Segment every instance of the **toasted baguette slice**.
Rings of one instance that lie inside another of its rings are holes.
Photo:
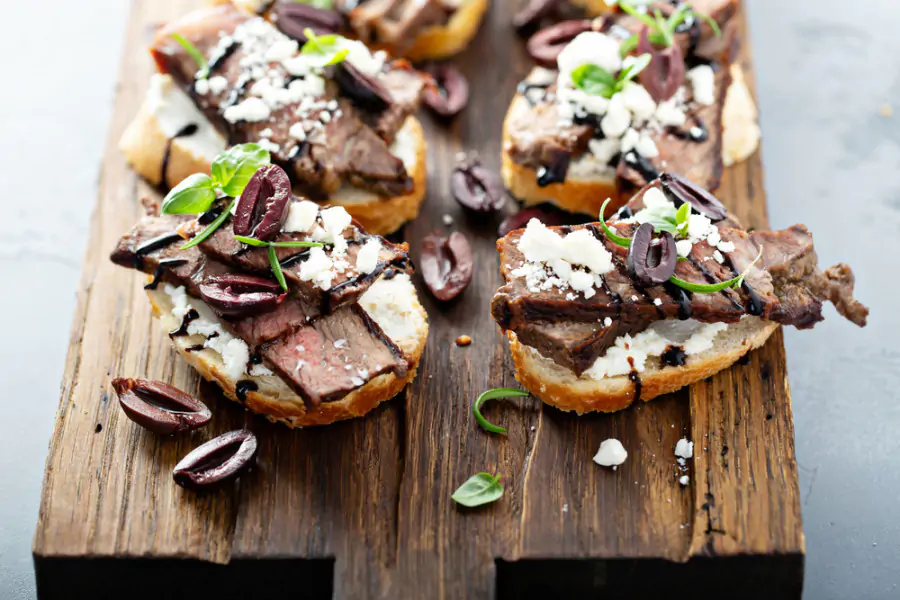
[[[569,212],[586,214],[596,217],[605,198],[613,198],[612,206],[622,206],[632,194],[634,190],[619,190],[612,174],[589,173],[578,173],[575,161],[569,175],[564,182],[541,187],[537,184],[537,175],[534,169],[514,162],[505,149],[502,155],[502,175],[506,186],[512,195],[529,205],[550,202]],[[734,63],[731,68],[733,80],[727,92],[725,105],[723,109],[723,157],[725,165],[731,165],[750,157],[757,149],[760,139],[756,107],[744,80],[742,67]],[[518,94],[514,99],[504,123],[503,148],[510,146],[509,121],[517,103],[526,101]]]
[[[381,403],[394,397],[416,376],[417,368],[428,334],[427,316],[417,297],[408,275],[400,274],[389,280],[380,279],[361,297],[360,304],[398,346],[410,362],[408,375],[401,379],[390,373],[380,375],[336,402],[327,402],[314,409],[308,408],[304,403],[282,379],[275,375],[241,376],[240,381],[252,381],[259,388],[239,398],[236,389],[238,381],[228,375],[222,355],[211,348],[195,351],[187,351],[192,345],[204,343],[203,335],[172,337],[172,342],[179,354],[207,380],[218,384],[229,399],[242,403],[247,409],[263,415],[271,421],[283,423],[292,428],[330,424],[336,421],[363,416]],[[179,327],[180,322],[172,313],[173,303],[171,297],[160,287],[147,292],[154,313],[164,331],[173,331]],[[203,304],[197,299],[191,298],[191,305]]]
[[[595,380],[587,374],[580,376],[543,356],[534,349],[519,342],[514,332],[507,332],[516,371],[515,377],[523,387],[546,403],[566,411],[574,411],[579,414],[589,412],[612,412],[626,408],[636,400],[637,385],[627,374]],[[678,367],[662,366],[660,361],[648,361],[645,370],[639,373],[640,383],[640,400],[647,401],[695,383],[729,367],[750,351],[761,346],[778,327],[777,323],[748,316],[717,335],[711,348],[701,353],[689,356],[685,365]]]
[[[474,37],[489,6],[489,0],[462,0],[459,6],[447,23],[443,25],[427,27],[418,34],[410,47],[404,49],[384,44],[372,44],[373,48],[387,50],[392,56],[401,56],[413,61],[441,60],[462,52]],[[258,0],[207,0],[208,4],[216,5],[225,4],[230,1],[240,9],[259,15],[269,3]]]
[[[154,185],[164,184],[170,189],[192,173],[203,172],[208,173],[213,159],[226,148],[226,141],[214,128],[189,98],[168,75],[152,75],[146,97],[137,114],[122,136],[119,146],[128,161],[139,174]],[[413,191],[407,195],[385,198],[363,190],[346,186],[328,200],[327,204],[343,206],[370,233],[385,235],[394,232],[406,222],[414,219],[425,196],[426,182],[426,143],[422,126],[418,120],[410,116],[398,132],[391,151],[401,159],[414,182]],[[191,136],[172,138],[188,124],[196,124],[199,130]]]

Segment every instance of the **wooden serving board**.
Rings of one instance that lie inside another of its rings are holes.
[[[490,403],[485,416],[508,427],[508,437],[488,434],[476,426],[469,406],[487,388],[516,385],[505,341],[489,315],[489,301],[500,281],[494,243],[499,217],[465,214],[448,195],[448,177],[458,151],[476,149],[491,168],[499,168],[501,121],[518,82],[531,65],[510,24],[517,2],[495,0],[476,41],[457,61],[471,81],[472,99],[465,113],[449,126],[424,117],[429,141],[429,193],[422,215],[403,231],[417,259],[419,241],[450,213],[472,242],[477,268],[471,286],[458,301],[441,306],[422,293],[431,321],[431,335],[416,380],[406,392],[363,419],[295,432],[246,413],[197,376],[171,349],[166,336],[153,320],[138,275],[108,262],[113,243],[139,218],[138,198],[156,193],[129,170],[115,146],[141,101],[153,66],[145,49],[155,26],[193,8],[200,0],[136,0],[128,27],[119,84],[75,315],[56,424],[50,445],[34,547],[38,589],[42,598],[274,597],[395,598],[500,598],[592,595],[607,598],[678,597],[787,598],[801,595],[804,550],[789,391],[781,332],[746,362],[679,393],[611,415],[578,417],[545,407],[533,398]],[[159,438],[132,424],[119,409],[109,381],[115,376],[159,378],[200,396],[215,411],[212,426],[184,437]],[[231,488],[205,496],[187,492],[173,484],[170,471],[179,458],[208,438],[244,425],[260,439],[259,468]],[[720,196],[738,217],[755,228],[767,225],[759,156],[728,171]],[[506,494],[496,504],[472,510],[460,509],[449,497],[458,485],[480,470],[502,474]],[[620,438],[630,455],[617,472],[598,467],[591,460],[602,440]],[[688,487],[680,487],[673,449],[685,435],[696,443]],[[462,333],[475,339],[466,349],[453,344]],[[751,72],[746,36],[742,64]]]

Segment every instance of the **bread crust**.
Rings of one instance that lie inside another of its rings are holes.
[[[511,353],[516,369],[515,377],[524,388],[544,402],[565,411],[573,411],[579,414],[590,412],[614,412],[630,406],[635,400],[636,385],[625,375],[596,380],[585,375],[581,377],[541,356],[534,350],[519,342],[514,332],[507,332]],[[731,327],[732,333],[727,340],[717,341],[714,348],[689,360],[686,365],[679,367],[665,367],[640,373],[641,387],[640,400],[647,401],[695,383],[731,366],[748,352],[762,346],[779,324],[754,318],[745,318],[742,322]]]
[[[518,93],[510,105],[503,126],[502,174],[505,185],[512,195],[527,205],[549,202],[569,212],[586,214],[597,218],[601,206],[607,197],[612,200],[607,209],[607,216],[626,203],[635,190],[617,187],[615,179],[611,178],[578,179],[568,176],[565,181],[542,187],[538,185],[536,169],[514,162],[507,149],[512,145],[510,129],[515,103],[525,101]],[[723,109],[723,158],[726,166],[747,159],[756,151],[759,141],[759,128],[756,122],[756,108],[745,82],[741,66],[736,63],[731,66],[732,76],[736,76],[727,92],[726,103]]]
[[[407,377],[399,378],[390,372],[374,378],[338,401],[322,403],[317,408],[308,408],[301,399],[277,376],[246,376],[240,380],[251,380],[259,386],[259,390],[247,392],[244,399],[240,399],[236,391],[237,380],[232,379],[224,370],[224,365],[219,354],[211,349],[189,352],[188,348],[203,341],[203,335],[183,336],[172,339],[173,345],[179,354],[205,379],[219,385],[227,398],[244,405],[247,409],[264,416],[272,422],[280,422],[292,428],[326,425],[334,422],[363,416],[385,401],[394,397],[416,377],[418,364],[428,336],[427,315],[417,299],[414,304],[416,311],[423,321],[417,329],[415,338],[396,341],[410,365]],[[163,290],[148,290],[147,294],[155,316],[165,332],[178,328],[177,320],[171,316],[171,301]]]
[[[404,53],[399,53],[414,61],[438,60],[447,58],[462,52],[476,35],[482,20],[489,6],[489,0],[467,0],[457,10],[445,25],[426,28],[418,34],[411,48]]]
[[[388,198],[373,196],[371,200],[363,202],[342,202],[340,192],[322,204],[341,205],[371,234],[384,235],[392,233],[417,216],[420,207],[425,197],[427,182],[427,146],[422,125],[414,116],[409,116],[398,133],[412,137],[415,148],[415,161],[408,172],[413,181],[413,189],[409,194]],[[154,185],[161,183],[163,165],[169,140],[149,106],[149,99],[145,99],[136,116],[128,126],[120,141],[119,147],[132,167],[144,178]],[[209,173],[211,165],[209,158],[195,154],[180,138],[172,140],[166,174],[166,186],[171,189],[192,173]]]

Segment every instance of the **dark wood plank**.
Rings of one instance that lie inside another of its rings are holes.
[[[417,380],[400,396],[361,420],[294,432],[244,413],[179,361],[151,316],[137,277],[110,264],[106,256],[117,238],[138,216],[137,197],[155,193],[132,174],[116,150],[118,139],[140,102],[152,67],[144,49],[152,26],[185,12],[201,0],[136,0],[128,28],[119,85],[74,322],[56,426],[51,444],[34,547],[41,596],[58,598],[74,593],[113,597],[136,577],[149,582],[133,595],[152,597],[162,589],[185,598],[216,586],[239,597],[296,595],[344,598],[487,598],[603,593],[611,597],[654,597],[655,576],[695,583],[691,591],[711,594],[748,577],[769,582],[735,597],[797,597],[802,581],[803,546],[789,395],[781,333],[743,364],[681,392],[613,415],[578,417],[545,407],[533,398],[493,402],[484,412],[508,428],[509,436],[488,435],[477,427],[470,412],[471,401],[486,388],[516,385],[505,341],[488,314],[489,301],[500,280],[494,243],[501,216],[467,214],[449,198],[448,178],[458,151],[477,151],[488,166],[499,169],[501,122],[514,89],[531,65],[509,23],[516,3],[495,1],[476,41],[457,61],[471,80],[472,104],[457,120],[446,125],[423,115],[429,141],[429,193],[422,215],[403,232],[417,258],[419,240],[432,229],[466,231],[479,265],[471,286],[457,301],[440,306],[423,293],[432,329]],[[215,410],[211,428],[184,438],[160,440],[135,427],[119,413],[108,381],[116,375],[158,377],[200,394]],[[230,490],[203,497],[184,492],[172,483],[169,471],[181,455],[211,436],[247,424],[260,438],[259,468]],[[767,222],[759,156],[727,172],[721,195],[739,217],[755,227]],[[501,473],[507,492],[496,505],[473,510],[459,509],[449,496],[460,483],[479,470]],[[623,440],[630,459],[615,472],[597,467],[590,459],[608,436]],[[696,441],[688,488],[680,487],[673,449],[684,435]],[[177,590],[160,587],[169,572],[192,580]],[[459,349],[453,341],[461,333],[472,336],[473,345]],[[452,227],[442,225],[444,213],[454,218]],[[256,577],[260,588],[245,585]]]

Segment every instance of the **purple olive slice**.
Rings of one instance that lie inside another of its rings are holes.
[[[630,275],[634,281],[641,285],[651,286],[664,283],[674,274],[677,260],[676,246],[674,237],[669,232],[662,232],[659,238],[653,239],[654,227],[649,223],[644,223],[637,228],[632,237],[628,252],[626,263]]]
[[[430,65],[426,70],[435,80],[437,87],[427,87],[423,93],[422,100],[429,109],[438,115],[447,118],[454,117],[466,107],[469,97],[469,88],[467,80],[459,70],[450,63]]]
[[[199,428],[207,424],[211,418],[211,412],[207,406],[192,396],[166,383],[143,379],[116,378],[111,382],[116,392],[120,406],[128,418],[144,428],[159,434],[170,435]]]
[[[379,112],[383,111],[392,103],[393,99],[389,91],[377,80],[361,72],[346,60],[335,66],[334,78],[343,93],[355,104],[364,109]]]
[[[450,180],[451,194],[458,203],[465,207],[478,212],[491,212],[502,208],[507,200],[503,184],[497,174],[489,170],[477,159],[469,159],[458,164],[451,173]]]
[[[211,276],[198,286],[202,299],[217,312],[224,315],[239,316],[254,314],[259,314],[273,310],[284,301],[286,296],[279,284],[264,278],[246,274],[235,273]]]
[[[528,41],[526,47],[530,56],[540,65],[549,68],[555,68],[559,56],[563,49],[577,36],[592,29],[592,22],[588,20],[570,20],[558,23],[542,29],[533,35]]]
[[[422,252],[419,265],[424,280],[429,290],[436,299],[443,301],[447,301],[456,297],[469,285],[473,272],[473,258],[470,246],[465,236],[459,232],[454,232],[448,237],[442,236],[438,233],[432,233],[424,238],[422,244]]]
[[[273,22],[282,33],[302,43],[308,41],[304,31],[309,28],[317,35],[322,35],[340,32],[343,26],[343,19],[338,10],[319,8],[306,3],[284,0],[279,0],[273,10]]]
[[[234,234],[265,240],[271,240],[279,233],[286,219],[292,194],[290,181],[286,172],[278,165],[266,165],[257,170],[245,187],[237,204],[233,224]]]
[[[684,58],[681,48],[677,43],[661,50],[655,48],[649,39],[649,29],[646,25],[641,32],[637,51],[638,55],[651,54],[651,61],[639,75],[639,79],[653,99],[657,102],[662,102],[671,98],[683,84],[686,76]]]
[[[689,180],[677,174],[667,172],[660,175],[660,180],[663,192],[670,198],[678,208],[685,203],[690,204],[693,210],[715,222],[723,220],[727,217],[727,209],[715,196],[705,189]]]
[[[199,489],[213,487],[236,478],[252,467],[258,444],[255,434],[247,430],[238,430],[226,433],[207,442],[195,449],[183,458],[173,469],[173,480],[182,487]]]

